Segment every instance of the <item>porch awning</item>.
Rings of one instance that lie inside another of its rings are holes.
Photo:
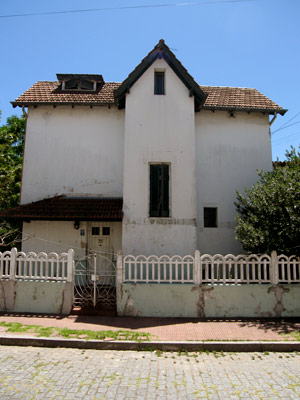
[[[122,221],[123,211],[122,213],[123,198],[87,198],[67,197],[62,195],[26,204],[13,208],[5,210],[0,210],[0,218],[6,220],[42,220],[65,221],[72,221],[76,220],[87,221]]]

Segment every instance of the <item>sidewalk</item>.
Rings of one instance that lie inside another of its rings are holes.
[[[0,313],[0,322],[19,322],[23,324],[74,329],[95,330],[131,330],[150,333],[153,341],[168,341],[177,342],[200,341],[286,341],[296,340],[290,335],[281,335],[291,333],[296,330],[300,331],[300,318],[296,319],[200,319],[174,318],[124,317],[89,316],[77,315],[62,316]],[[0,336],[7,336],[5,327],[0,326]]]

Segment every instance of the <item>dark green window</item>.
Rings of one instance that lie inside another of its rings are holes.
[[[151,164],[150,167],[150,217],[169,217],[169,164]]]
[[[165,76],[164,72],[159,72],[155,71],[154,86],[154,94],[159,95],[164,95],[165,93]]]
[[[204,207],[204,227],[208,227],[215,228],[218,226],[217,215],[217,208],[215,207]]]

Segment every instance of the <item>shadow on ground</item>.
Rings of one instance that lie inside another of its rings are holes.
[[[37,314],[23,313],[0,313],[1,316],[20,317],[33,318],[37,318],[41,319],[45,318],[50,319],[71,319],[75,324],[80,323],[98,325],[117,328],[118,329],[129,329],[133,330],[176,325],[193,324],[199,324],[203,327],[207,324],[214,324],[223,323],[235,325],[239,328],[255,328],[266,332],[271,331],[280,334],[286,334],[291,333],[296,330],[300,331],[300,318],[259,319],[249,318],[165,318],[143,317],[125,317],[109,316],[87,315],[73,315],[69,316],[61,315]]]

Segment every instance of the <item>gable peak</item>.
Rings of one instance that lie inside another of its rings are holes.
[[[164,39],[160,39],[156,46],[155,46],[141,62],[128,76],[122,83],[120,87],[114,92],[115,98],[120,108],[125,107],[125,95],[140,77],[153,63],[157,59],[164,59],[189,90],[190,94],[195,97],[195,108],[198,108],[204,101],[206,97],[204,93],[199,86],[166,44],[165,43]]]

